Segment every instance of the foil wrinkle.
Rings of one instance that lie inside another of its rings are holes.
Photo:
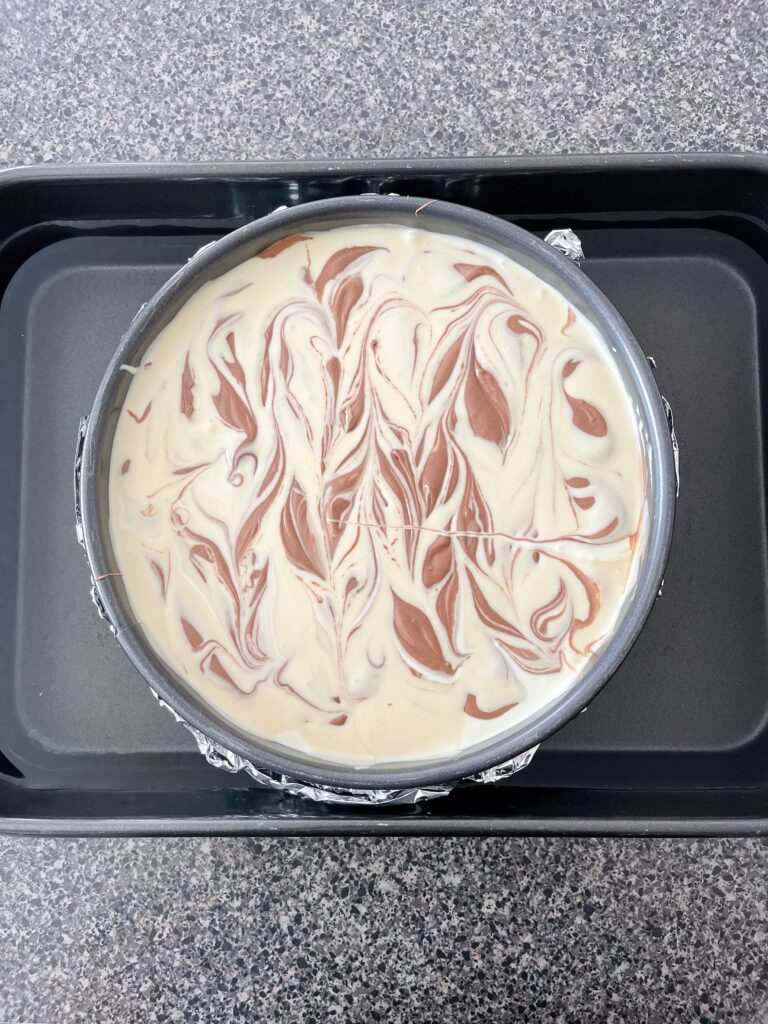
[[[528,765],[539,747],[535,747],[478,774],[454,782],[423,788],[354,790],[307,783],[285,775],[258,768],[253,763],[212,740],[186,721],[155,691],[151,690],[159,705],[167,709],[178,723],[182,725],[192,734],[202,755],[212,767],[234,774],[241,771],[264,787],[317,802],[344,805],[407,805],[448,795],[457,786],[468,783],[492,784],[508,778]]]
[[[664,409],[668,426],[673,454],[673,459],[675,472],[676,494],[676,498],[679,497],[680,489],[680,458],[679,445],[675,429],[673,413],[669,402],[666,397],[662,394],[661,399]]]
[[[544,241],[560,252],[563,255],[578,265],[584,260],[584,253],[581,241],[572,229],[567,228],[551,230],[545,237]]]

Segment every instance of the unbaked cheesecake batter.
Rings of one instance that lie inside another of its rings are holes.
[[[560,294],[504,255],[457,237],[397,226],[371,224],[288,237],[200,289],[155,340],[134,372],[114,437],[110,473],[110,528],[117,564],[137,618],[157,653],[215,709],[250,732],[330,760],[361,764],[444,755],[504,731],[566,691],[609,635],[633,589],[647,516],[645,458],[638,422],[607,345]]]

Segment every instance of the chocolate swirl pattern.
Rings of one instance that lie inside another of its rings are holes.
[[[637,421],[606,344],[556,291],[507,258],[485,247],[433,232],[376,224],[288,237],[199,290],[153,343],[134,372],[113,442],[110,476],[110,528],[116,559],[137,616],[157,652],[215,708],[245,729],[322,757],[355,764],[449,754],[502,731],[567,690],[608,636],[632,591],[646,518],[645,457]]]

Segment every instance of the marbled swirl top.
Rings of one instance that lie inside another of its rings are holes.
[[[115,554],[132,606],[156,651],[214,708],[252,733],[332,760],[356,764],[436,756],[465,748],[528,716],[570,686],[608,636],[631,593],[647,515],[645,456],[638,423],[607,345],[561,295],[505,256],[457,237],[389,224],[340,228],[287,238],[200,289],[151,345],[134,374],[113,441],[110,478],[110,525]]]

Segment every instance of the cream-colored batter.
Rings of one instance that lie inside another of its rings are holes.
[[[445,755],[504,731],[568,689],[610,633],[633,587],[646,514],[645,458],[638,423],[606,344],[561,295],[509,259],[489,249],[446,234],[373,224],[291,236],[200,289],[151,345],[132,379],[114,438],[110,475],[110,528],[116,559],[137,617],[155,649],[212,707],[252,733],[331,760],[359,764]]]

